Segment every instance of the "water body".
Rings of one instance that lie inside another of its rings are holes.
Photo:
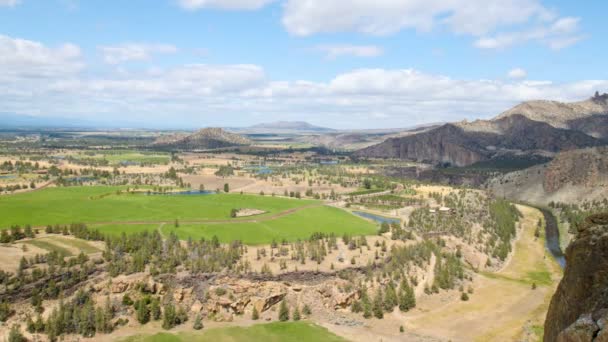
[[[17,177],[14,175],[0,175],[0,179],[12,179]]]
[[[215,191],[203,190],[184,190],[186,191],[170,192],[163,193],[159,192],[147,192],[144,194],[149,195],[170,195],[179,196],[183,195],[187,196],[198,195],[209,195],[216,194],[216,192]]]
[[[65,178],[66,181],[73,182],[87,182],[96,180],[96,178],[95,177],[85,176],[81,176],[77,177],[73,177]]]
[[[373,220],[379,223],[383,223],[385,222],[389,224],[394,223],[400,223],[400,219],[390,218],[373,214],[365,212],[357,211],[353,211],[353,213],[361,217],[362,217]]]
[[[266,166],[252,166],[248,167],[245,167],[246,170],[250,170],[255,172],[256,174],[261,175],[272,174],[273,172],[274,171],[270,168]]]
[[[566,260],[563,252],[560,245],[560,234],[558,226],[557,220],[550,210],[542,208],[538,208],[542,213],[544,215],[545,223],[546,246],[552,255],[562,268],[565,268]]]

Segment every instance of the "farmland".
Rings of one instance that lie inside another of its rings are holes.
[[[312,233],[321,231],[326,233],[366,235],[375,234],[375,225],[340,209],[324,206],[319,201],[290,199],[268,196],[231,194],[195,195],[147,195],[143,192],[134,193],[126,191],[125,187],[70,187],[66,188],[51,188],[29,193],[17,194],[0,198],[0,227],[5,228],[15,224],[22,225],[43,226],[79,222],[98,227],[100,231],[115,235],[155,229],[164,224],[163,233],[175,232],[181,239],[217,236],[223,242],[229,242],[237,239],[250,244],[268,243],[273,240],[291,240],[308,238]],[[236,208],[251,208],[265,211],[262,214],[250,217],[230,218],[230,212]]]

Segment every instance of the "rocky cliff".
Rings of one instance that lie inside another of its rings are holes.
[[[587,341],[604,342],[608,341],[608,214],[599,214],[588,217],[585,222],[579,229],[577,237],[568,247],[566,253],[567,264],[564,275],[551,302],[546,319],[544,342],[583,342]]]
[[[543,185],[546,191],[551,193],[563,188],[566,184],[579,185],[588,188],[599,186],[605,182],[608,182],[608,147],[599,147],[586,149],[569,151],[558,154],[553,161],[549,163],[544,173]]]
[[[490,159],[499,154],[507,151],[536,153],[542,151],[555,153],[559,151],[601,145],[605,142],[581,132],[554,127],[549,124],[532,120],[523,115],[514,114],[494,120],[488,121],[479,120],[471,123],[447,124],[437,128],[420,133],[398,138],[389,139],[382,143],[358,151],[354,154],[361,157],[394,158],[405,159],[436,164],[448,164],[456,166],[465,166]]]

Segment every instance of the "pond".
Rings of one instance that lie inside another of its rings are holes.
[[[183,190],[185,191],[169,192],[162,193],[160,192],[147,192],[144,194],[149,195],[173,195],[178,196],[183,195],[187,196],[196,195],[209,195],[216,194],[216,192],[215,191],[205,190]]]
[[[389,224],[394,223],[401,223],[400,219],[384,217],[384,216],[377,215],[365,212],[357,211],[353,211],[353,213],[361,217],[373,220],[381,224],[385,222]]]
[[[246,170],[252,171],[259,175],[263,175],[272,174],[273,172],[273,171],[270,167],[264,166],[248,166],[250,167],[245,167]]]

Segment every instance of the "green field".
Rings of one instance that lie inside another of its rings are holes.
[[[292,322],[290,323],[278,323],[260,324],[245,328],[241,327],[219,328],[204,330],[200,333],[180,333],[176,334],[166,333],[159,333],[154,335],[136,336],[121,340],[123,342],[200,342],[207,341],[230,342],[252,342],[256,341],[275,342],[342,342],[347,340],[333,334],[326,329],[309,323],[301,322]]]
[[[319,207],[307,208],[289,215],[266,221],[259,222],[183,225],[176,228],[172,225],[167,225],[162,229],[163,233],[175,232],[182,240],[191,237],[197,240],[201,237],[210,238],[216,235],[223,242],[229,242],[235,240],[241,240],[248,244],[263,244],[273,240],[279,242],[283,239],[290,241],[309,238],[314,232],[332,232],[339,236],[344,234],[359,235],[370,235],[376,233],[376,225],[361,219],[340,209],[324,206]]]
[[[291,240],[308,238],[313,232],[360,235],[375,234],[376,225],[340,209],[324,206],[319,201],[299,200],[268,196],[229,194],[205,195],[173,195],[117,194],[118,187],[66,187],[64,188],[50,188],[33,192],[0,197],[0,227],[5,228],[15,224],[23,225],[44,226],[50,224],[68,224],[74,222],[86,223],[105,233],[115,235],[159,229],[161,221],[168,222],[161,228],[164,235],[174,230],[182,239],[218,236],[221,242],[229,242],[237,239],[249,244],[270,243],[274,238],[278,241],[284,239]],[[264,210],[265,214],[250,217],[230,218],[230,211],[234,208],[248,208]],[[175,227],[174,222],[177,218],[180,227]],[[186,221],[198,221],[190,224]]]

